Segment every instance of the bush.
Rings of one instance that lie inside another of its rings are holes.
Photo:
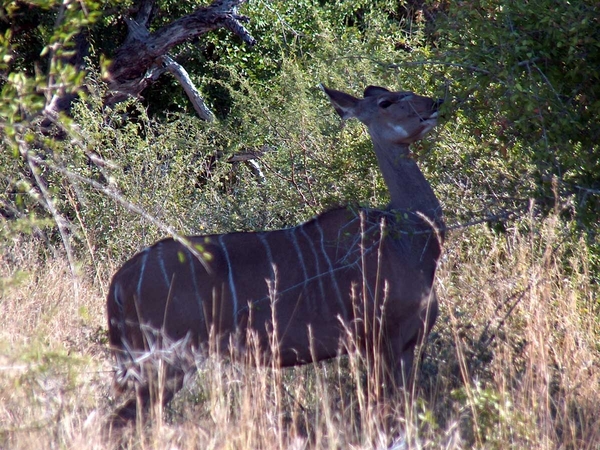
[[[540,0],[524,3],[495,0],[451,2],[444,13],[437,16],[433,36],[440,65],[436,68],[445,77],[460,109],[458,116],[459,127],[453,138],[461,143],[470,144],[470,149],[456,169],[469,172],[472,159],[486,158],[485,175],[497,181],[496,168],[501,166],[504,180],[488,183],[478,178],[475,188],[484,194],[497,196],[498,201],[534,198],[545,212],[567,199],[573,203],[577,226],[586,233],[590,246],[598,248],[597,222],[600,216],[600,91],[599,74],[596,68],[600,63],[600,34],[598,4],[592,1],[582,1],[574,3]]]

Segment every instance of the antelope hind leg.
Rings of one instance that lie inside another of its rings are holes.
[[[160,404],[161,408],[171,401],[175,395],[183,386],[186,372],[182,369],[166,363],[161,377],[154,373],[150,374],[146,372],[146,380],[151,380],[149,384],[147,381],[141,382],[136,382],[127,399],[113,414],[110,421],[114,427],[119,427],[134,422],[139,418],[145,420],[148,416],[150,409],[155,405]],[[153,368],[153,372],[157,371]]]

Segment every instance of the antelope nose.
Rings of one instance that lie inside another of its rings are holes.
[[[444,99],[436,99],[438,100],[434,100],[434,102],[432,106],[432,110],[437,111],[442,104],[444,103]]]

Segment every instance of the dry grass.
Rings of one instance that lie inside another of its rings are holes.
[[[292,449],[315,448],[529,448],[600,449],[600,332],[597,287],[591,286],[584,243],[570,243],[559,221],[552,218],[540,223],[529,219],[504,235],[495,235],[482,228],[456,232],[450,237],[437,281],[442,314],[430,338],[412,401],[409,394],[384,410],[371,406],[359,387],[366,383],[358,359],[351,357],[330,363],[284,370],[230,364],[210,358],[201,364],[196,377],[165,412],[165,418],[142,428],[130,428],[109,436],[103,426],[112,409],[110,360],[104,340],[105,320],[103,291],[114,267],[105,267],[101,276],[83,275],[74,283],[66,262],[60,258],[38,258],[36,248],[25,240],[3,248],[0,257],[0,278],[14,280],[1,291],[0,310],[0,448],[179,448],[279,448]],[[15,278],[17,270],[28,272]],[[93,282],[102,278],[104,286]]]

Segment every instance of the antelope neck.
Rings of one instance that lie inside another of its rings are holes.
[[[391,199],[390,208],[394,210],[420,212],[433,221],[438,229],[443,229],[443,222],[441,206],[432,189],[414,160],[409,156],[409,144],[397,144],[382,146],[375,142],[374,148],[382,174],[389,191]]]

